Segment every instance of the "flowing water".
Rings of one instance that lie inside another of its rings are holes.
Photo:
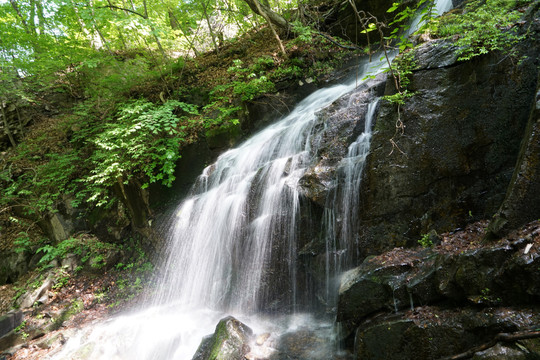
[[[306,294],[297,263],[300,208],[299,180],[314,163],[316,151],[313,139],[319,129],[317,112],[354,89],[357,82],[353,79],[347,83],[319,90],[300,102],[290,114],[252,137],[236,148],[223,153],[214,164],[206,168],[193,187],[192,195],[183,201],[173,213],[165,254],[159,294],[144,311],[118,317],[72,337],[55,358],[122,359],[191,359],[203,336],[213,332],[219,319],[231,314],[247,324],[257,333],[268,332],[279,334],[303,327],[316,328],[330,337],[332,332],[329,322],[316,322],[311,315],[301,313],[307,309],[302,299]],[[344,184],[334,199],[335,203],[325,211],[327,227],[327,254],[337,254],[355,248],[350,239],[354,238],[360,177],[369,146],[371,127],[378,101],[372,101],[367,108],[364,131],[349,147],[348,155],[343,159],[336,184]],[[385,62],[370,63],[366,61],[359,66],[360,78],[380,72]],[[327,258],[327,277],[336,273],[335,265],[341,261]],[[327,301],[335,296],[335,287],[327,286]],[[333,235],[339,226],[341,244]],[[278,315],[279,310],[290,315]],[[340,218],[339,225],[334,220]]]
[[[309,328],[330,329],[327,323],[317,323],[310,314],[301,315],[302,308],[298,308],[297,273],[297,233],[300,195],[297,184],[308,168],[313,165],[315,150],[312,146],[316,126],[320,120],[316,113],[356,87],[353,79],[348,83],[319,90],[300,102],[290,114],[252,137],[241,145],[224,153],[200,175],[192,191],[192,195],[183,201],[173,213],[165,251],[166,256],[159,294],[147,309],[138,313],[121,316],[97,327],[89,333],[81,332],[67,343],[58,358],[71,358],[83,349],[94,359],[191,359],[203,336],[213,332],[218,320],[231,313],[256,331],[282,333],[309,323]],[[363,134],[351,147],[347,161],[351,164],[365,156],[369,142],[369,123]],[[381,71],[384,61],[376,63],[365,61],[359,66],[361,77]],[[274,296],[282,311],[293,315],[260,315],[260,311],[269,308],[268,298]],[[279,268],[273,268],[270,260],[274,251],[279,251]],[[276,249],[276,241],[282,249]]]

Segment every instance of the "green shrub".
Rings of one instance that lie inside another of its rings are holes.
[[[459,60],[468,60],[474,57],[496,50],[512,53],[515,44],[523,39],[525,35],[518,34],[515,25],[522,15],[515,7],[533,2],[529,0],[525,1],[491,0],[476,0],[468,3],[463,14],[450,14],[432,22],[429,30],[438,37],[458,37],[455,44],[458,48]]]

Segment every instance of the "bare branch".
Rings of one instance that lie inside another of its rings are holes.
[[[129,12],[133,14],[137,15],[145,19],[147,19],[147,15],[146,17],[145,15],[130,9],[116,6],[114,5],[103,5],[96,8],[108,8],[116,10],[124,11]]]

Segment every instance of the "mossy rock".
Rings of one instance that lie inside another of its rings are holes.
[[[192,360],[243,360],[245,356],[250,350],[248,343],[254,333],[248,326],[231,316],[223,319],[219,322],[213,335],[208,336],[203,339],[198,349]]]

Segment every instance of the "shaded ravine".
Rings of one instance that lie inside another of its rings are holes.
[[[316,113],[356,87],[357,81],[353,78],[349,83],[319,90],[300,102],[289,115],[255,135],[238,147],[222,154],[214,164],[206,168],[193,187],[192,195],[183,201],[173,213],[167,243],[158,294],[143,311],[118,317],[87,331],[82,331],[71,339],[55,358],[148,359],[188,359],[192,357],[202,337],[211,332],[219,319],[230,313],[251,326],[255,332],[269,332],[280,333],[303,326],[330,329],[327,322],[317,322],[309,315],[299,315],[309,311],[309,300],[312,296],[297,263],[297,252],[302,245],[298,241],[300,198],[298,181],[313,164],[316,151],[311,138],[316,135],[318,118]],[[369,145],[371,122],[378,102],[373,102],[369,107],[363,133],[349,149],[349,154],[343,161],[343,181],[348,187],[337,191],[336,204],[332,211],[339,211],[341,232],[348,235],[328,245],[329,253],[354,247],[350,242],[354,231],[352,227],[361,170]],[[360,78],[381,72],[386,62],[369,63],[366,58],[360,66]],[[327,259],[328,274],[337,274],[330,266],[339,262]],[[327,304],[334,301],[334,292],[329,285]]]

